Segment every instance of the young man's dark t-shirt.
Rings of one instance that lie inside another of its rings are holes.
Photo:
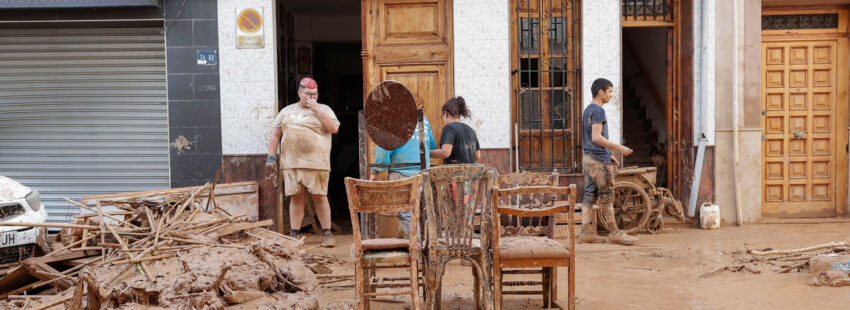
[[[446,125],[443,129],[440,140],[440,145],[447,144],[453,145],[451,153],[445,160],[445,164],[456,164],[475,163],[475,154],[480,148],[475,131],[469,126],[460,122],[453,122]]]
[[[582,143],[583,153],[588,155],[595,160],[604,163],[610,163],[610,150],[599,145],[592,141],[592,125],[600,123],[603,125],[601,135],[608,140],[608,132],[607,121],[605,111],[601,106],[591,103],[584,111],[582,121]]]

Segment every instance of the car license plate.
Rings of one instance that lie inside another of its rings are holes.
[[[12,231],[0,233],[0,247],[6,247],[19,245],[36,243],[38,231],[38,229],[30,229],[25,231]]]

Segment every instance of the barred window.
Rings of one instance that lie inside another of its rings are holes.
[[[515,139],[514,151],[521,170],[551,170],[578,171],[580,166],[578,162],[581,106],[579,92],[579,26],[577,17],[580,11],[576,0],[513,0],[511,9],[512,55],[513,120],[515,125]]]

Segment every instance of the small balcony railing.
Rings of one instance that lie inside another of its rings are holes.
[[[624,21],[647,21],[670,22],[674,22],[673,7],[671,3],[672,0],[622,0],[622,12]]]

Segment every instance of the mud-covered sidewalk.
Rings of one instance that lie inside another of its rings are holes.
[[[782,249],[799,248],[829,242],[850,240],[850,223],[825,223],[821,224],[755,224],[742,227],[724,226],[718,230],[709,231],[686,227],[667,227],[658,235],[639,234],[640,241],[637,246],[627,247],[610,244],[578,244],[576,293],[578,309],[802,309],[814,307],[821,309],[845,309],[850,302],[850,287],[817,287],[807,284],[815,275],[805,272],[777,273],[773,271],[766,271],[759,274],[723,271],[704,278],[700,276],[724,266],[732,264],[732,252],[767,248]],[[443,309],[473,309],[471,268],[455,261],[447,267],[443,286]],[[339,309],[354,308],[354,288],[321,288],[317,292],[322,308]],[[349,254],[351,236],[341,235],[336,238],[339,246],[333,249],[316,248],[309,251],[333,254],[346,263],[333,266],[334,273],[352,273],[353,261]],[[506,296],[503,309],[539,309],[543,304],[538,296]],[[373,301],[371,309],[410,309],[409,297],[398,297]],[[567,298],[566,269],[559,271],[558,297]],[[319,237],[311,235],[305,248],[319,243]]]

